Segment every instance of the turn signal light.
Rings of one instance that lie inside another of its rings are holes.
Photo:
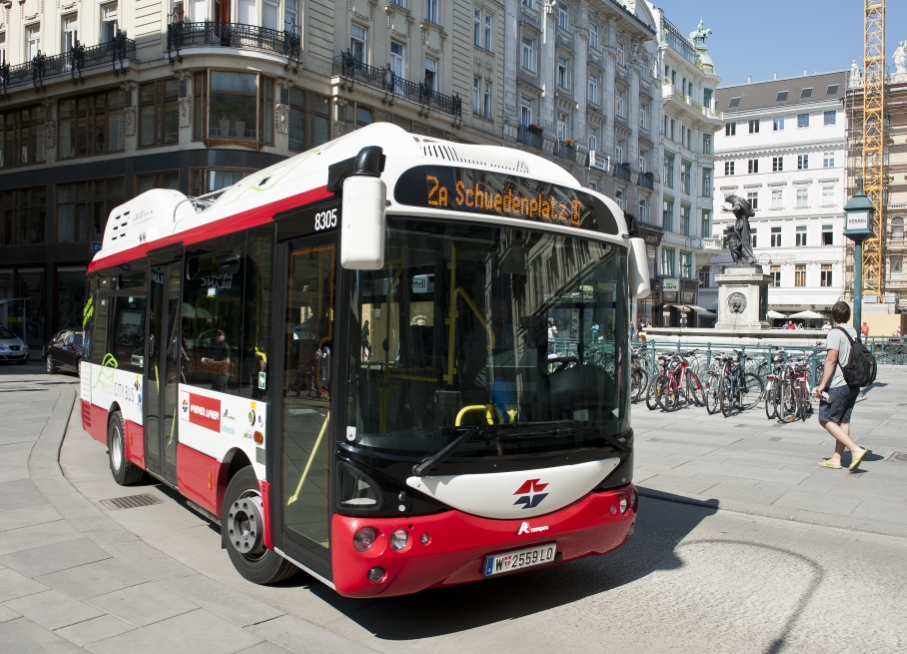
[[[362,527],[354,534],[353,541],[354,548],[359,552],[364,552],[368,550],[373,546],[376,539],[377,533],[375,529],[371,527]]]
[[[255,443],[259,444],[263,444],[264,440],[264,436],[262,432],[257,430],[254,434],[253,439]]]

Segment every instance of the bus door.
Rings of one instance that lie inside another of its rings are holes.
[[[144,397],[145,452],[146,470],[176,486],[176,453],[178,438],[177,402],[180,379],[180,295],[181,263],[151,265],[149,274],[150,278],[146,344]]]
[[[331,488],[332,369],[334,345],[334,308],[337,297],[335,279],[337,237],[317,235],[295,239],[278,246],[277,271],[273,323],[278,333],[274,341],[280,349],[276,360],[283,362],[277,374],[282,377],[275,386],[271,436],[272,441],[270,464],[275,473],[269,475],[272,485],[271,496],[278,546],[291,558],[327,579],[331,578],[330,559]]]

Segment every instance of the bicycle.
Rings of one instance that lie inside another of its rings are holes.
[[[648,374],[642,364],[641,353],[641,348],[636,347],[632,349],[631,358],[631,380],[630,390],[632,403],[640,400],[643,392],[648,386]]]
[[[705,406],[704,388],[698,377],[691,367],[689,359],[695,355],[695,350],[672,356],[666,372],[661,374],[653,383],[661,391],[658,395],[659,404],[664,411],[669,412],[679,409],[682,405],[694,403],[698,406]]]
[[[723,417],[729,417],[734,410],[743,411],[754,407],[761,400],[764,390],[763,383],[755,373],[745,371],[747,361],[752,358],[735,349],[736,357],[730,357],[730,365],[724,369],[720,385],[720,404]]]

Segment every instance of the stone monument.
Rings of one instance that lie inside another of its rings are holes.
[[[749,220],[754,214],[749,202],[745,199],[735,195],[727,195],[724,202],[730,205],[735,217],[734,223],[726,228],[724,234],[724,242],[730,251],[733,262],[724,272],[715,277],[719,287],[718,314],[715,329],[750,330],[766,329],[770,326],[766,318],[768,293],[771,276],[766,275],[754,255]]]

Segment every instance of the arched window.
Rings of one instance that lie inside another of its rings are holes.
[[[898,217],[891,220],[891,236],[892,240],[904,240],[904,229],[903,218]]]

